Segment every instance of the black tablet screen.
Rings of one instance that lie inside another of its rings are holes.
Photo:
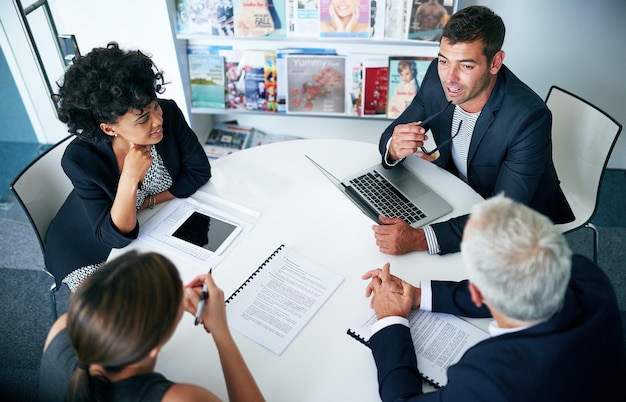
[[[194,211],[176,231],[171,235],[193,244],[197,246],[205,248],[213,252],[215,252],[236,228],[236,226],[213,217]]]

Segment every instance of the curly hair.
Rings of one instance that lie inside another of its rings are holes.
[[[150,57],[138,50],[130,51],[121,50],[116,42],[109,42],[105,48],[95,48],[85,56],[77,57],[65,73],[61,82],[57,82],[59,89],[58,94],[53,94],[52,99],[57,105],[59,120],[68,125],[68,131],[82,139],[94,142],[109,142],[113,139],[100,130],[100,123],[113,124],[131,109],[142,110],[156,99],[156,94],[165,92],[163,72],[157,69]]]

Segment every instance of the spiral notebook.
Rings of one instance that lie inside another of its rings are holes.
[[[415,349],[418,369],[423,379],[436,388],[441,388],[447,384],[447,368],[458,362],[465,352],[474,345],[489,337],[488,333],[457,316],[444,313],[437,313],[412,308],[408,318]],[[377,320],[374,310],[369,310],[360,320],[356,322],[346,332],[355,339],[369,347],[369,340],[371,332],[371,327]]]
[[[280,355],[343,281],[343,277],[315,263],[281,244],[225,302],[228,322],[230,327],[278,355]]]

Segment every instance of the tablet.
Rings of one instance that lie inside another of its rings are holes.
[[[239,224],[202,212],[191,210],[181,220],[183,223],[176,227],[168,235],[186,242],[196,247],[202,248],[218,255],[224,251],[236,237],[241,232],[242,228]]]

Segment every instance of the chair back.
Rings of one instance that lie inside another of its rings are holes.
[[[622,129],[622,125],[600,109],[583,99],[557,86],[552,86],[545,101],[553,116],[552,127],[552,147],[554,164],[561,183],[561,187],[576,217],[574,221],[568,224],[558,225],[563,233],[587,224],[596,211],[600,184],[612,150]]]
[[[45,255],[45,236],[50,223],[55,216],[69,194],[73,189],[73,185],[62,169],[61,160],[67,146],[76,136],[70,135],[40,155],[27,166],[11,183],[11,189],[24,210],[36,233],[42,249]]]

